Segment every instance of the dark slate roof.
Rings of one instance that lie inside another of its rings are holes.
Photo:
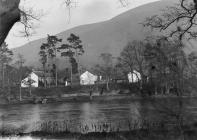
[[[33,74],[34,72],[37,76],[41,77],[44,77],[44,71],[33,71]],[[52,74],[50,73],[46,73],[46,77],[52,77]]]

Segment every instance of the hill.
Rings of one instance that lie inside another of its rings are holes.
[[[83,43],[84,47],[85,53],[80,59],[81,64],[85,66],[89,66],[98,63],[99,55],[104,52],[108,52],[112,53],[114,57],[118,57],[121,51],[128,41],[144,39],[146,35],[150,33],[142,27],[141,23],[143,22],[146,17],[159,13],[159,11],[167,6],[172,5],[172,0],[164,0],[160,1],[151,3],[135,8],[115,17],[110,20],[98,23],[91,24],[79,26],[57,34],[58,37],[63,39],[63,42],[65,42],[67,37],[72,33],[79,35]],[[26,60],[26,65],[35,66],[37,67],[40,66],[38,53],[41,45],[44,42],[46,42],[46,38],[36,40],[17,48],[13,49],[15,55],[19,53],[23,55]],[[67,65],[65,58],[60,58],[60,63],[61,68]]]

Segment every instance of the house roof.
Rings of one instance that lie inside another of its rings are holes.
[[[42,71],[33,71],[33,74],[34,72],[37,76],[42,77],[44,76],[44,72]]]
[[[86,73],[84,72],[88,72],[94,75],[97,75],[93,70],[90,69],[81,71],[82,73],[80,74]]]
[[[37,74],[36,75],[40,77],[44,77],[44,71],[35,71],[34,69],[33,73]],[[52,77],[52,74],[50,73],[46,73],[46,77]]]
[[[86,75],[88,75],[97,76],[93,74],[88,71],[85,71],[85,72],[81,74],[81,76]]]

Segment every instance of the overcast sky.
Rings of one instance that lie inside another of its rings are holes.
[[[159,0],[130,0],[131,3],[126,7],[122,7],[118,1],[119,0],[76,0],[76,5],[73,5],[73,6],[70,11],[70,17],[69,14],[68,9],[66,9],[64,3],[63,5],[63,0],[24,0],[21,4],[22,7],[24,5],[30,7],[34,7],[35,12],[36,11],[42,11],[44,14],[40,21],[35,23],[36,27],[35,31],[36,31],[32,36],[28,38],[20,37],[21,36],[19,32],[23,28],[19,25],[21,24],[16,24],[11,31],[8,36],[6,40],[10,48],[18,47],[30,41],[41,38],[46,37],[47,34],[56,34],[63,31],[76,26],[86,24],[98,22],[110,19],[115,16],[135,7],[151,2],[157,1]]]

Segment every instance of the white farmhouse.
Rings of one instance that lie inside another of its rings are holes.
[[[130,83],[135,83],[141,80],[141,74],[135,70],[134,69],[132,73],[131,71],[128,75],[129,84]]]
[[[80,84],[83,85],[92,85],[96,83],[94,82],[96,82],[98,77],[95,75],[87,71],[85,72],[82,74],[81,73],[80,80]]]
[[[27,76],[29,77],[27,77],[21,81],[21,87],[26,88],[24,87],[29,87],[29,82],[28,82],[30,78],[31,80],[32,81],[33,81],[31,85],[31,87],[38,87],[39,83],[39,79],[38,75],[37,75],[33,72],[32,72]]]

